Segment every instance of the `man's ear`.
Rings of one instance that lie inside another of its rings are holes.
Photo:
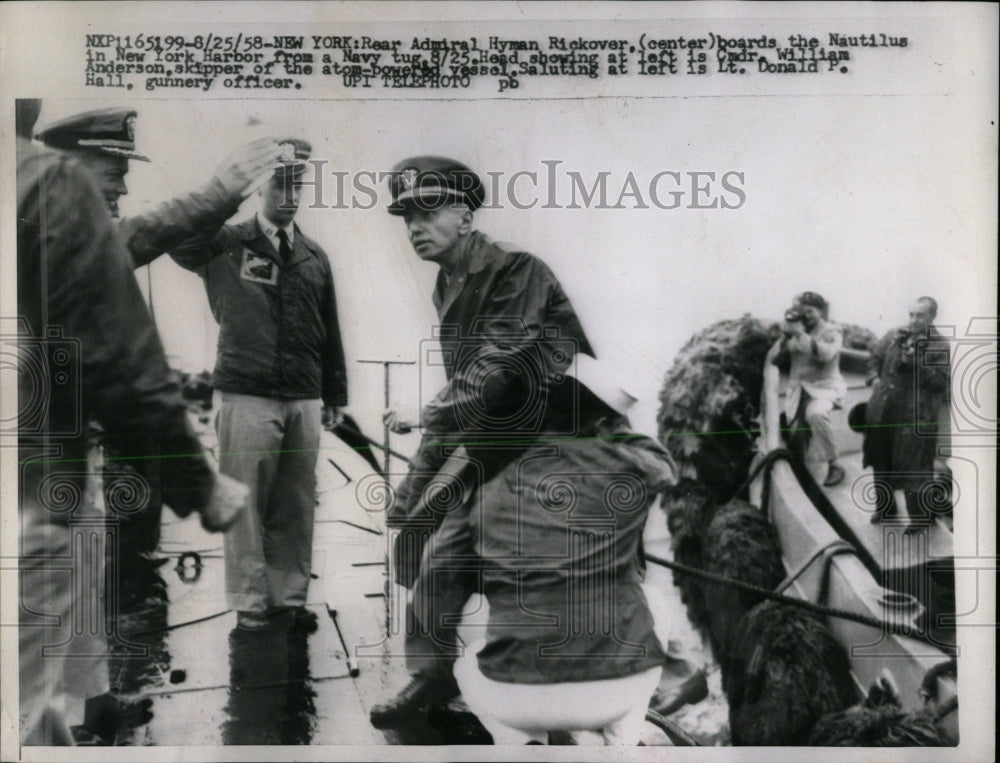
[[[462,221],[460,231],[463,234],[470,232],[472,228],[473,218],[473,211],[466,206],[462,215]]]

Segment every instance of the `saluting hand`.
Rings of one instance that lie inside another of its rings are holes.
[[[226,157],[216,170],[215,177],[219,180],[230,195],[246,196],[256,180],[273,168],[280,156],[280,149],[276,140],[269,137],[259,139],[241,146]]]

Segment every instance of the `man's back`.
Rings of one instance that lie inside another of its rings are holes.
[[[19,374],[19,397],[37,402],[35,410],[22,406],[19,439],[23,447],[46,444],[62,446],[62,458],[81,457],[84,451],[83,425],[91,415],[104,427],[107,439],[125,452],[179,453],[188,457],[165,460],[165,500],[181,514],[207,503],[213,477],[187,424],[185,406],[176,383],[171,381],[160,341],[134,278],[131,261],[117,236],[105,204],[88,173],[77,162],[55,151],[38,148],[19,138],[18,149],[18,312],[26,321],[22,352],[26,360],[31,352],[48,354],[42,373],[52,372],[52,382],[40,387],[38,378],[28,374]],[[43,414],[37,421],[29,418],[39,405]],[[25,478],[42,476],[25,467]]]

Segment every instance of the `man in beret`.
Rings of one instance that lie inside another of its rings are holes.
[[[317,615],[304,607],[310,578],[317,454],[322,425],[333,425],[347,400],[346,372],[330,259],[294,222],[312,146],[298,137],[278,140],[282,154],[278,168],[258,192],[261,207],[254,217],[236,225],[225,225],[212,236],[198,236],[171,251],[174,261],[202,276],[214,317],[221,327],[212,385],[223,394],[218,420],[221,471],[251,486],[250,508],[225,536],[226,589],[229,606],[237,611],[239,627],[248,630],[266,629],[276,615],[290,612],[297,628],[309,632],[317,628]]]
[[[790,359],[789,386],[786,392],[785,413],[791,429],[807,428],[827,465],[824,486],[831,487],[840,483],[845,475],[843,468],[838,464],[831,420],[832,410],[841,407],[847,389],[839,367],[843,338],[840,328],[828,320],[829,304],[819,293],[807,291],[796,296],[791,309],[787,312],[783,335],[772,348],[769,357],[773,363],[781,352],[787,353]]]
[[[386,523],[398,532],[392,554],[396,581],[411,589],[417,577],[428,531],[441,535],[443,513],[429,509],[425,490],[439,474],[468,482],[470,473],[452,475],[441,472],[450,451],[462,442],[475,463],[474,481],[480,483],[495,475],[538,435],[538,420],[529,414],[543,408],[548,380],[561,378],[576,353],[594,354],[580,322],[559,281],[542,261],[520,248],[496,242],[473,228],[474,213],[485,201],[481,178],[463,163],[444,157],[420,156],[398,163],[388,178],[393,201],[387,211],[403,220],[416,256],[440,267],[432,298],[440,324],[440,338],[447,383],[421,413],[423,437],[408,474],[398,488]],[[370,717],[374,726],[387,729],[458,692],[451,670],[457,653],[455,628],[443,624],[445,615],[455,615],[477,586],[471,575],[454,575],[447,592],[440,586],[432,590],[421,625],[415,621],[412,603],[407,606],[406,654],[412,680],[396,697],[371,709]],[[395,432],[407,432],[416,424],[395,410],[386,410],[384,420]],[[459,494],[470,494],[479,484],[467,484]]]
[[[119,219],[119,232],[137,267],[144,265],[196,233],[216,230],[237,211],[255,181],[273,167],[279,156],[279,147],[272,138],[263,138],[243,145],[225,158],[205,185],[133,217],[120,218],[118,200],[129,193],[124,179],[129,171],[129,160],[148,162],[148,158],[136,151],[135,132],[137,112],[131,109],[112,107],[79,113],[49,124],[36,132],[35,137],[49,147],[63,150],[78,159],[93,175],[113,217]]]

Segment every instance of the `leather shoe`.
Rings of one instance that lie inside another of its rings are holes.
[[[292,627],[295,631],[306,634],[315,633],[318,629],[318,617],[316,613],[304,606],[292,608],[292,617],[293,615]]]
[[[436,674],[418,673],[411,680],[394,698],[372,707],[369,717],[373,726],[378,729],[386,729],[395,727],[413,718],[415,714],[425,711],[432,704],[446,702],[459,694],[458,686],[451,674]]]
[[[150,722],[154,716],[151,711],[153,700],[149,697],[141,697],[135,700],[122,698],[110,693],[86,699],[84,706],[84,718],[79,738],[89,744],[102,745],[113,745],[119,730],[141,726]],[[86,735],[92,735],[97,740],[88,740]]]

